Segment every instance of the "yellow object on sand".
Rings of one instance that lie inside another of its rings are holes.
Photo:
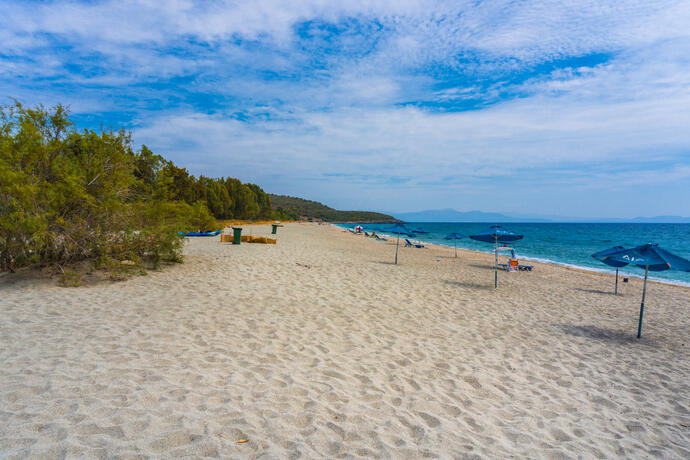
[[[249,235],[245,235],[241,237],[241,242],[253,243],[272,244],[276,244],[277,239],[273,239],[264,237],[257,237]]]
[[[241,439],[236,442],[238,443],[246,443],[249,441],[246,439]]]

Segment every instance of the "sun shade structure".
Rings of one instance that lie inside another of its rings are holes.
[[[597,252],[591,255],[594,258],[608,265],[616,268],[615,289],[614,294],[618,295],[617,294],[618,290],[618,282],[619,268],[629,264],[626,262],[620,262],[616,260],[612,259],[607,259],[607,255],[608,256],[626,249],[622,246],[616,246],[614,247]]]
[[[381,229],[382,232],[384,232],[397,235],[396,241],[395,264],[397,264],[399,243],[400,235],[405,235],[409,237],[415,237],[414,233],[408,229],[402,224],[396,224],[392,227]]]
[[[451,238],[454,242],[455,258],[457,258],[457,248],[456,243],[457,239],[461,239],[465,237],[464,236],[457,233],[452,233],[443,238],[446,240],[451,240]]]
[[[645,268],[645,273],[641,305],[638,326],[637,338],[641,338],[641,334],[647,281],[649,271],[655,271],[676,270],[690,272],[690,261],[675,255],[661,248],[656,244],[649,244],[640,246],[615,252],[604,257],[604,264],[608,261],[634,265]]]
[[[497,288],[497,278],[498,256],[498,243],[506,243],[516,241],[522,239],[524,236],[511,231],[504,228],[499,225],[494,225],[477,234],[468,236],[472,239],[479,241],[490,243],[494,243],[495,247],[494,249],[495,255],[495,280],[494,287]]]

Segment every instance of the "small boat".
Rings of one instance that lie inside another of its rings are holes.
[[[204,237],[215,236],[219,235],[222,231],[223,230],[216,230],[218,231],[206,232],[178,232],[179,235],[190,237]]]

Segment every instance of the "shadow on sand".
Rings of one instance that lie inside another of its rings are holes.
[[[573,289],[583,292],[585,292],[599,294],[615,296],[614,292],[613,290],[607,291],[596,289],[576,288]],[[623,295],[624,294],[619,291],[620,292],[616,295],[622,297]]]
[[[369,262],[374,263],[386,265],[396,265],[393,261],[387,261],[375,260]],[[401,265],[400,261],[397,265]]]
[[[477,268],[485,269],[489,269],[494,270],[494,265],[476,264],[474,264],[470,263],[472,264],[467,264],[467,266]]]
[[[565,324],[559,324],[558,326],[566,333],[575,336],[579,336],[598,340],[603,342],[620,344],[635,343],[643,343],[648,344],[649,342],[644,340],[644,336],[640,339],[636,338],[636,333],[625,332],[618,330],[613,330],[591,325],[585,325],[577,326]]]
[[[472,289],[494,290],[493,284],[485,284],[465,282],[450,280],[444,280],[443,282],[448,285],[465,288]]]

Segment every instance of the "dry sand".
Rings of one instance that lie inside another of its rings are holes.
[[[641,282],[633,279],[614,297],[612,277],[538,264],[532,273],[500,273],[499,290],[492,289],[492,255],[462,251],[457,262],[446,248],[401,249],[399,266],[392,265],[394,245],[348,234],[335,227],[293,223],[279,230],[278,245],[221,244],[217,239],[192,239],[186,247],[186,263],[128,281],[62,289],[52,282],[7,275],[0,276],[0,458],[169,458],[173,457],[272,458],[431,458],[500,457],[577,458],[645,457],[690,458],[690,376],[688,308],[690,289],[651,282],[642,340],[635,339]],[[267,234],[267,226],[252,229],[254,234]]]

